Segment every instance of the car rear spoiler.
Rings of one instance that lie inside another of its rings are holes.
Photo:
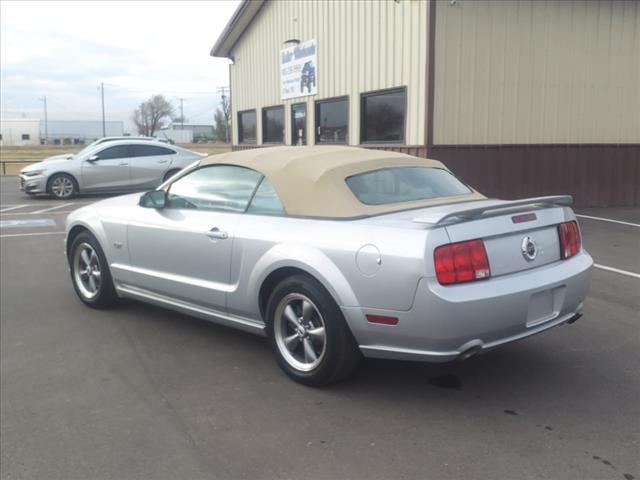
[[[573,203],[573,197],[569,195],[563,195],[561,196],[554,196],[536,197],[514,201],[492,200],[473,202],[474,206],[466,208],[463,204],[449,205],[442,208],[437,207],[431,212],[423,214],[413,219],[412,222],[434,226],[455,223],[489,217],[529,210],[559,206],[571,206]]]

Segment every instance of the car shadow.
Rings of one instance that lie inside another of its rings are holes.
[[[517,398],[542,399],[554,391],[566,391],[566,383],[574,378],[576,371],[575,356],[563,356],[563,351],[550,351],[543,335],[508,345],[477,356],[463,362],[431,363],[373,359],[364,359],[352,376],[340,382],[321,389],[308,389],[337,399],[346,397],[370,401],[391,396],[411,397],[416,401],[428,399],[430,403],[447,402],[455,395],[464,403],[483,397],[505,398],[505,413],[509,410],[508,399]],[[270,382],[297,392],[302,387],[289,380],[278,368],[267,341],[262,337],[150,305],[128,300],[119,310],[132,318],[137,327],[179,337],[183,348],[189,348],[190,340],[201,348],[199,362],[227,363],[230,368],[246,368],[250,379],[257,382]],[[201,382],[216,381],[202,377]]]

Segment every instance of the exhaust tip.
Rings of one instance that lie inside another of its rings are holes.
[[[476,355],[482,350],[482,346],[480,345],[474,345],[460,354],[456,359],[456,361],[461,362],[463,362]]]

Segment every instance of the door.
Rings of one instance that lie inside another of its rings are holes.
[[[141,190],[152,189],[158,186],[163,180],[166,173],[171,165],[173,157],[177,155],[175,151],[169,148],[155,145],[135,144],[132,147],[132,156],[130,164],[131,188]]]
[[[126,190],[130,188],[130,173],[129,169],[130,145],[117,145],[108,147],[94,153],[89,153],[87,157],[82,160],[81,169],[82,184],[81,191],[119,190]],[[90,161],[89,158],[98,157]]]
[[[258,172],[242,167],[223,165],[210,165],[199,168],[172,183],[168,190],[166,207],[162,209],[137,207],[128,224],[128,242],[130,254],[130,268],[134,285],[138,287],[172,299],[226,313],[226,294],[235,288],[230,279],[231,251],[236,226],[262,176]]]
[[[292,134],[291,145],[306,145],[306,133],[307,129],[306,116],[306,103],[299,103],[291,105],[291,132]]]

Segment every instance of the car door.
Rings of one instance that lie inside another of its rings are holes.
[[[155,145],[139,144],[134,144],[132,147],[132,156],[130,170],[132,188],[142,190],[155,188],[163,181],[165,173],[169,170],[173,157],[177,155],[175,151],[169,148]]]
[[[261,177],[259,173],[243,167],[224,165],[209,165],[197,169],[172,183],[168,189],[166,207],[161,209],[137,207],[129,222],[127,235],[130,257],[130,267],[134,286],[165,298],[226,313],[226,300],[228,292],[235,288],[230,279],[231,252],[235,230]]]
[[[95,191],[118,190],[126,190],[130,188],[130,174],[129,169],[130,145],[116,145],[114,146],[109,146],[97,151],[89,152],[85,158],[81,160],[81,173],[82,183],[81,190],[88,192]]]

